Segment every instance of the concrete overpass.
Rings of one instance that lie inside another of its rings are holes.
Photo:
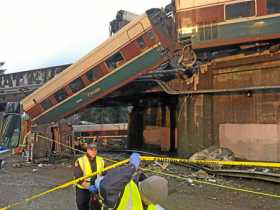
[[[56,75],[68,67],[71,64],[66,64],[64,65],[54,66],[32,70],[13,73],[7,74],[0,74],[0,102],[15,101],[19,101],[26,96],[45,83],[51,79]]]

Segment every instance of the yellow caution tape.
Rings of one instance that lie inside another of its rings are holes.
[[[124,160],[104,168],[103,170],[97,171],[88,176],[83,177],[69,181],[63,184],[41,193],[39,193],[23,200],[19,202],[12,204],[2,208],[0,208],[0,210],[7,210],[21,205],[25,203],[30,202],[34,200],[44,196],[52,192],[63,189],[76,184],[81,181],[88,178],[120,166],[125,164],[129,162],[129,159],[125,159],[127,160]],[[174,158],[152,157],[143,156],[142,155],[141,160],[146,161],[156,161],[171,162],[188,163],[205,164],[208,162],[208,164],[214,164],[233,165],[243,165],[248,166],[247,162],[224,161],[192,161],[183,159]],[[258,195],[266,196],[274,198],[280,198],[280,195],[271,194],[267,193],[254,191],[245,189],[227,186],[208,182],[204,181],[194,180],[193,181],[198,183],[205,184],[232,190],[244,192],[251,193]],[[150,171],[150,172],[169,176],[175,178],[186,180],[187,178],[176,175],[153,171],[154,170],[144,169],[146,171]],[[250,162],[252,167],[253,166],[264,166],[264,163],[260,162]],[[277,167],[276,163],[270,163],[270,167]]]
[[[190,164],[207,165],[217,165],[234,166],[238,166],[255,167],[276,168],[280,168],[280,163],[266,162],[260,162],[240,161],[228,161],[208,160],[193,160],[176,158],[164,157],[154,157],[144,156],[140,159],[147,161],[157,161],[161,162],[180,163]]]
[[[261,162],[241,161],[228,161],[208,160],[192,160],[179,158],[161,157],[156,157],[142,156],[141,159],[147,161],[157,161],[161,162],[180,163],[190,164],[205,165],[216,165],[235,166],[258,167],[273,168],[280,168],[280,163],[268,162]],[[51,142],[54,142],[72,150],[77,151],[82,153],[86,153],[84,151],[74,148],[70,146],[54,140],[50,138],[41,135],[37,135],[41,138]],[[117,162],[115,161],[110,159],[104,158],[104,160],[107,160],[111,162]]]
[[[109,170],[120,166],[125,164],[129,162],[129,159],[125,159],[127,160],[124,160],[109,166],[104,168],[103,170],[100,170],[93,173],[88,176],[86,176],[76,179],[69,181],[63,184],[53,188],[44,192],[39,193],[23,200],[13,204],[7,206],[2,208],[0,208],[0,210],[7,210],[24,204],[32,201],[39,198],[44,196],[55,191],[63,189],[68,187],[74,185],[83,180],[104,172]]]
[[[255,162],[233,161],[227,161],[205,160],[193,160],[176,158],[162,157],[158,157],[142,156],[140,160],[147,161],[154,161],[176,163],[194,164],[205,165],[222,165],[235,166],[258,167],[263,167],[280,168],[280,163],[262,162]],[[81,181],[88,178],[104,172],[128,163],[128,159],[119,162],[106,158],[103,159],[113,162],[118,162],[114,164],[104,168],[105,169],[92,173],[91,175],[72,180],[51,189],[47,191],[37,194],[18,202],[7,206],[0,209],[1,210],[7,210],[21,205],[27,203],[44,196],[55,191],[63,189],[76,184]],[[204,181],[192,180],[195,182],[223,188],[231,190],[250,193],[258,195],[270,197],[279,199],[280,195],[271,194],[269,193],[259,192],[251,190],[233,187]],[[158,172],[148,169],[142,169],[145,171],[150,171],[150,172],[185,180],[187,180],[187,178],[172,174],[162,172]],[[71,149],[84,153],[84,151],[78,150],[69,146],[43,136],[39,136],[44,139],[55,142],[64,146]]]

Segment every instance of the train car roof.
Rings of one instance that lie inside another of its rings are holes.
[[[129,23],[118,32],[109,38],[104,42],[96,48],[94,49],[75,63],[59,74],[57,75],[51,80],[22,100],[21,103],[23,106],[23,110],[26,111],[30,109],[36,102],[40,103],[40,102],[65,86],[75,79],[81,76],[91,68],[98,64],[109,57],[116,52],[123,46],[131,40],[135,39],[139,34],[148,30],[152,27],[147,16],[145,12],[144,14],[138,17],[134,20]]]
[[[189,9],[193,9],[201,7],[204,7],[213,6],[225,3],[237,1],[235,0],[177,0],[175,1],[176,5],[176,9],[177,11]]]

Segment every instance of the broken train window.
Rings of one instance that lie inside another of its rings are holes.
[[[124,59],[121,53],[119,52],[117,52],[105,61],[109,69],[113,70],[114,69],[118,67],[123,63]]]

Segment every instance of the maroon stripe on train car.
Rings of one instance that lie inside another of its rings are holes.
[[[149,48],[153,46],[157,43],[159,42],[159,40],[155,33],[151,30],[149,32],[145,33],[143,37],[146,44]]]
[[[136,41],[134,41],[132,42],[121,50],[123,55],[127,61],[131,60],[132,59],[138,55],[139,55],[139,54],[141,50],[139,46],[137,45]]]
[[[52,94],[49,98],[49,99],[53,105],[57,104],[57,102],[53,95]]]
[[[179,12],[176,16],[177,28],[187,27],[199,25],[203,25],[216,23],[223,22],[224,20],[224,5],[216,5],[218,6],[214,6],[203,8],[186,11]]]
[[[91,83],[87,78],[85,74],[81,76],[81,79],[85,85],[86,86],[87,86]]]
[[[32,107],[32,108],[27,111],[28,114],[33,118],[37,116],[43,112],[43,109],[40,104],[36,104],[36,105]]]
[[[145,45],[144,49],[143,47],[142,49],[137,42],[137,39],[132,42],[126,46],[121,50],[122,53],[125,58],[126,61],[129,61],[140,54],[142,50],[143,51],[144,51],[153,46],[158,42],[158,38],[157,40],[155,33],[153,39],[149,38],[148,33],[154,33],[150,30],[141,36],[143,38]]]
[[[73,93],[70,87],[68,85],[64,87],[65,92],[67,93],[68,97],[72,95],[73,95]]]
[[[106,61],[102,62],[99,66],[102,73],[102,77],[103,76],[110,72],[112,70],[110,69],[109,69],[105,63],[105,62]]]
[[[257,16],[262,16],[267,14],[267,0],[257,0]]]

